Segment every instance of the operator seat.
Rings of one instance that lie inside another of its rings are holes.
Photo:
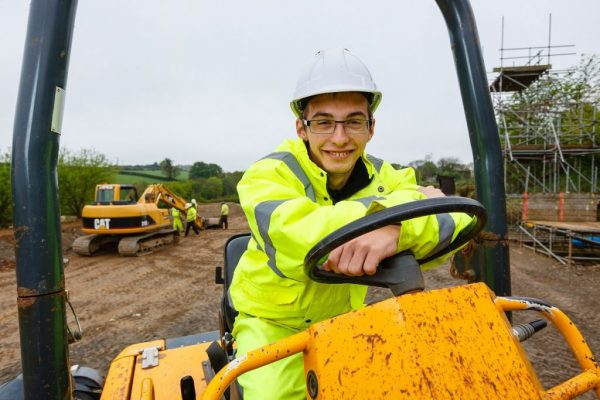
[[[225,348],[223,348],[215,342],[207,350],[211,365],[215,374],[224,367],[227,363],[233,359],[235,351],[232,346],[232,338],[231,333],[233,329],[233,324],[238,312],[233,306],[229,292],[230,287],[235,269],[243,253],[246,249],[251,236],[249,232],[236,235],[230,237],[225,244],[224,249],[224,267],[216,267],[215,274],[215,283],[224,285],[223,296],[222,294],[220,316],[219,320],[221,333],[225,342]],[[237,381],[235,385],[230,386],[225,393],[225,400],[243,400],[243,390]]]
[[[234,320],[238,314],[233,305],[229,293],[229,289],[233,276],[234,271],[243,253],[246,249],[251,236],[248,232],[230,237],[225,244],[224,253],[224,260],[223,277],[219,276],[220,274],[217,269],[217,283],[224,283],[224,288],[221,303],[222,325],[223,332],[232,332]]]

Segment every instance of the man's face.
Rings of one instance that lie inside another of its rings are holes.
[[[328,173],[328,186],[332,189],[339,189],[345,185],[358,159],[365,150],[366,145],[373,135],[374,131],[374,120],[370,125],[368,131],[364,133],[349,133],[345,131],[343,124],[336,124],[334,133],[328,134],[318,134],[312,133],[309,127],[305,126],[301,120],[296,120],[296,127],[298,136],[308,143],[309,153],[311,160]],[[305,120],[325,119],[343,121],[351,119],[364,120],[369,119],[368,102],[363,94],[355,92],[344,92],[340,93],[325,94],[316,96],[310,100],[304,114]]]

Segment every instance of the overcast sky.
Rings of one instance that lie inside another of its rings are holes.
[[[447,30],[435,1],[402,1],[314,0],[295,2],[276,0],[185,1],[171,0],[79,0],[66,91],[66,101],[60,145],[74,151],[93,148],[119,164],[145,164],[170,158],[177,164],[190,164],[196,161],[218,163],[226,171],[243,170],[254,161],[271,152],[282,139],[295,136],[294,118],[288,106],[299,74],[318,49],[344,46],[365,62],[384,96],[376,115],[377,130],[367,152],[402,165],[430,154],[435,161],[442,157],[459,157],[464,163],[473,161]],[[556,57],[551,63],[560,69],[577,63],[581,54],[600,53],[600,0],[501,0],[472,0],[487,72],[499,64],[503,15],[504,22],[504,47],[547,46],[549,17],[552,13],[552,45],[574,44],[576,48],[555,50],[577,52],[577,56]],[[29,1],[0,0],[0,85],[0,149],[6,151],[12,144],[13,123],[29,6]]]

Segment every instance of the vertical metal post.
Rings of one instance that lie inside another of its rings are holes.
[[[543,186],[542,191],[545,192],[546,192],[546,168],[547,160],[546,155],[543,155],[542,168],[542,182]]]
[[[485,230],[497,236],[497,241],[481,247],[473,258],[478,280],[484,281],[497,295],[510,295],[510,273],[506,216],[506,197],[503,179],[503,169],[501,147],[484,65],[474,16],[468,0],[436,0],[447,24],[461,91],[473,155],[478,200],[487,208],[489,218]]]
[[[549,17],[549,21],[548,40],[548,52],[547,59],[548,59],[547,63],[550,64],[551,64],[551,44],[552,24],[552,15],[550,12]]]
[[[14,231],[16,242],[16,272],[21,352],[25,399],[69,399],[72,395],[69,367],[65,307],[65,292],[60,227],[60,215],[57,186],[57,164],[63,105],[76,4],[77,0],[32,0],[31,2],[14,126],[11,172],[13,199]]]
[[[566,236],[568,241],[568,267],[571,267],[572,265],[572,233],[569,229]]]

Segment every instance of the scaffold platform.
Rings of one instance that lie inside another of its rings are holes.
[[[490,86],[490,92],[520,92],[528,87],[551,69],[551,65],[546,64],[544,65],[531,65],[511,67],[496,67],[492,71],[499,74]]]
[[[545,254],[555,259],[563,265],[570,265],[577,262],[596,262],[600,261],[600,222],[572,222],[530,220],[522,222],[519,226],[519,236],[517,239],[522,246],[529,248],[537,252]]]

